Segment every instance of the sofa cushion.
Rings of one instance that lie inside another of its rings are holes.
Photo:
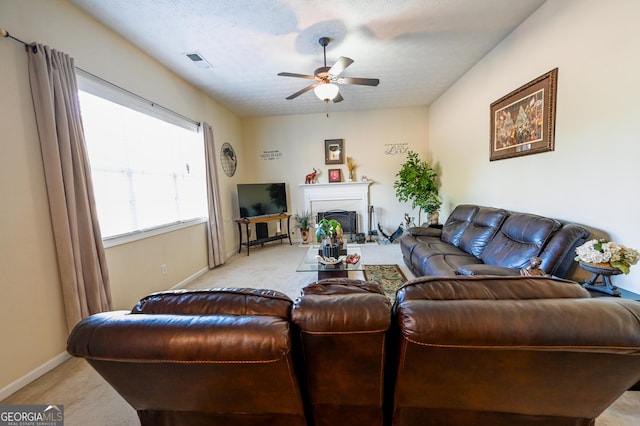
[[[479,258],[482,252],[488,243],[494,236],[508,215],[507,211],[503,209],[484,207],[480,207],[469,225],[464,231],[461,237],[458,245],[462,250]]]
[[[462,235],[465,230],[469,225],[480,207],[473,205],[459,205],[452,212],[443,226],[441,236],[441,240],[450,244],[457,246]]]
[[[418,227],[412,227],[407,230],[407,234],[414,236],[440,237],[442,230],[438,228],[433,228],[420,226]]]
[[[498,265],[510,268],[521,268],[527,266],[531,257],[538,255],[550,236],[560,228],[561,224],[556,220],[531,214],[519,213],[514,213],[507,218],[495,236],[487,245],[481,255],[481,259],[488,265]]]
[[[427,277],[420,277],[406,282],[398,292],[397,299],[398,303],[409,300],[476,300],[535,299],[582,298],[590,298],[589,292],[573,281],[549,277],[498,277],[476,276],[460,276],[455,278]]]
[[[480,264],[483,262],[474,256],[465,253],[463,254],[440,254],[432,256],[428,258],[420,259],[419,266],[420,275],[435,276],[455,276],[457,269],[463,266],[471,264]]]

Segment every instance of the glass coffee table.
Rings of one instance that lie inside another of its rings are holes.
[[[346,254],[356,254],[360,256],[359,262],[355,264],[348,264],[344,261],[337,265],[325,265],[320,263],[316,257],[319,253],[320,247],[319,245],[312,245],[307,251],[297,267],[296,272],[318,272],[318,280],[328,278],[345,277],[349,277],[349,272],[360,272],[364,271],[364,266],[360,247],[356,246],[346,246]]]

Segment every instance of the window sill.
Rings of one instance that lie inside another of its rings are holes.
[[[201,218],[194,219],[187,221],[174,223],[170,224],[124,234],[103,238],[103,245],[105,249],[156,236],[204,223],[208,220],[205,216]]]

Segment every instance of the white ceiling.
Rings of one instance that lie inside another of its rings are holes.
[[[345,101],[330,104],[331,112],[368,109],[429,105],[542,4],[544,0],[109,0],[69,0],[179,75],[213,97],[241,117],[326,112],[326,105],[310,91],[293,100],[284,99],[309,84],[310,80],[277,76],[282,71],[312,75],[315,69],[323,65],[323,51],[317,40],[324,35],[333,39],[327,48],[327,65],[331,66],[341,55],[356,61],[342,73],[341,77],[379,78],[378,87],[341,85],[339,90]],[[199,68],[183,55],[189,52],[197,52],[213,66],[208,69]]]

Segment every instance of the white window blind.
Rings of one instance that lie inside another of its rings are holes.
[[[179,116],[173,116],[170,123],[158,116],[170,114],[166,110],[150,107],[163,113],[151,115],[140,106],[140,97],[130,96],[134,108],[127,107],[127,92],[118,93],[117,88],[103,87],[98,92],[102,94],[110,92],[109,100],[86,91],[83,79],[79,77],[81,109],[99,219],[103,238],[113,237],[142,232],[207,216],[203,136],[196,131],[197,127],[184,120],[181,125],[176,125],[174,121],[181,121]],[[112,102],[115,96],[119,102]]]

